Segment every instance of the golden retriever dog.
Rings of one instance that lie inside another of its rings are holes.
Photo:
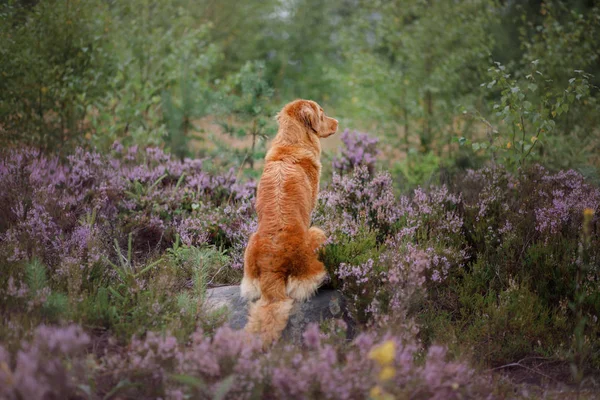
[[[250,301],[259,299],[250,305],[249,316],[245,330],[250,333],[259,334],[264,344],[268,345],[279,338],[287,323],[294,300],[303,301],[313,295],[326,276],[324,264],[317,259],[317,250],[327,239],[320,228],[310,227],[311,215],[317,199],[321,169],[320,157],[321,153],[320,139],[330,136],[337,131],[338,121],[325,115],[324,111],[317,103],[307,100],[295,100],[285,106],[277,116],[279,129],[266,156],[264,170],[258,186],[256,205],[258,217],[258,229],[250,237],[244,256],[244,275],[241,285],[241,296]]]

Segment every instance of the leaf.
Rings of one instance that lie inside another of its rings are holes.
[[[186,174],[186,172],[184,171],[178,180],[173,192],[174,193],[176,192],[185,178]]]
[[[124,296],[122,295],[115,289],[112,286],[108,288],[108,289],[113,296],[114,296],[123,302],[126,300]]]
[[[128,236],[128,247],[127,260],[126,260],[129,267],[131,267],[132,253],[133,248],[132,243],[132,232],[130,232]]]
[[[234,382],[234,375],[230,375],[230,376],[221,381],[218,386],[214,393],[213,398],[215,400],[223,400],[232,387]]]
[[[150,264],[136,274],[135,273],[135,277],[137,277],[143,275],[143,274],[151,269],[159,263],[162,259],[163,258],[161,258]]]
[[[166,177],[168,176],[168,174],[164,174],[160,177],[150,186],[149,191],[153,189]]]
[[[140,386],[140,384],[138,383],[133,383],[127,379],[126,379],[119,381],[116,386],[107,393],[102,399],[107,400],[114,396],[115,394],[121,390],[126,388]]]
[[[84,393],[88,398],[92,398],[94,397],[92,393],[91,387],[89,385],[79,384],[81,385],[77,385],[77,388]]]
[[[205,391],[208,390],[207,385],[199,378],[188,375],[182,375],[174,374],[170,375],[171,379],[176,380],[175,381],[191,387]]]

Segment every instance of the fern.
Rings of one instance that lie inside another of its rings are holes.
[[[177,297],[177,307],[179,310],[183,310],[186,315],[194,315],[196,311],[197,304],[194,298],[188,293],[180,293]]]
[[[30,291],[31,295],[34,295],[46,287],[48,283],[47,280],[46,269],[44,265],[37,259],[33,259],[26,265],[25,272],[25,281]]]
[[[65,294],[61,293],[51,293],[48,298],[46,302],[42,307],[42,315],[50,320],[54,321],[59,319],[62,315],[66,314],[69,310],[69,305],[68,298]]]

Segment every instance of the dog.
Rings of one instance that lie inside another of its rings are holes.
[[[264,170],[258,185],[255,209],[258,215],[258,228],[250,237],[244,256],[244,274],[241,285],[241,296],[249,301],[258,300],[250,304],[248,321],[245,328],[247,332],[259,335],[265,346],[277,341],[287,324],[294,300],[304,301],[313,295],[326,277],[325,265],[317,259],[317,249],[327,241],[324,232],[316,227],[310,227],[311,215],[317,201],[321,168],[320,158],[321,152],[320,140],[337,133],[338,121],[325,115],[323,109],[314,101],[299,99],[287,104],[277,115],[279,129],[265,158]]]

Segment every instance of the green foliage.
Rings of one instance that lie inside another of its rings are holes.
[[[127,338],[134,334],[143,333],[148,327],[173,330],[181,338],[187,337],[196,327],[197,322],[206,330],[211,330],[223,323],[223,310],[205,311],[203,305],[206,287],[217,279],[225,279],[230,271],[222,272],[229,263],[228,257],[213,248],[198,248],[181,246],[177,241],[164,257],[144,265],[138,265],[133,260],[132,236],[130,233],[126,253],[115,243],[117,263],[107,260],[116,273],[116,277],[107,283],[100,279],[96,280],[92,292],[83,297],[83,301],[77,307],[72,318],[92,325],[111,329],[117,337]],[[225,277],[215,276],[223,273]]]
[[[461,319],[471,321],[463,325],[464,329],[460,339],[465,347],[474,346],[475,353],[484,356],[486,362],[496,364],[504,364],[544,350],[557,346],[560,340],[552,335],[556,332],[548,327],[561,323],[552,319],[551,309],[534,293],[524,285],[520,285],[514,281],[510,281],[506,287],[499,292],[492,289],[482,293],[481,288],[484,282],[491,280],[484,275],[490,270],[500,270],[501,266],[484,266],[480,263],[474,265],[472,274],[465,275],[464,281],[460,284],[458,300],[461,306]]]
[[[507,72],[505,66],[498,63],[490,71],[492,82],[481,84],[489,89],[498,88],[501,96],[500,101],[496,103],[492,107],[499,122],[499,128],[494,128],[490,122],[479,116],[487,127],[487,138],[482,141],[472,141],[471,145],[474,151],[485,150],[491,151],[493,161],[497,153],[501,151],[501,164],[515,168],[524,166],[526,161],[538,143],[543,147],[546,137],[556,135],[557,119],[563,114],[567,115],[571,106],[577,102],[586,102],[590,95],[590,75],[578,70],[574,71],[575,77],[569,79],[567,89],[557,89],[552,81],[545,78],[544,74],[537,69],[538,61],[531,62],[531,70],[524,81],[517,81]],[[464,138],[460,138],[458,142],[462,144],[469,143]]]
[[[118,265],[109,260],[107,260],[117,273],[120,279],[119,283],[116,287],[112,286],[108,288],[112,295],[117,298],[125,304],[128,304],[132,299],[128,296],[133,295],[137,292],[136,287],[139,283],[138,279],[142,277],[161,261],[159,260],[155,261],[147,265],[142,268],[133,264],[132,253],[133,248],[132,243],[132,233],[129,233],[128,240],[127,254],[125,256],[121,250],[118,242],[115,238],[115,249],[117,253]]]
[[[225,93],[221,106],[220,114],[225,118],[236,117],[232,123],[225,119],[218,122],[226,134],[239,139],[250,141],[250,148],[233,151],[240,165],[247,164],[253,170],[255,161],[263,159],[265,155],[265,140],[274,133],[271,102],[274,92],[265,78],[265,66],[263,62],[248,62],[225,85],[224,89]]]
[[[0,4],[0,89],[0,125],[3,131],[0,144],[24,143],[48,150],[58,150],[84,143],[89,129],[84,120],[89,106],[109,88],[109,78],[114,70],[113,49],[106,33],[111,27],[108,7],[105,2],[59,1],[53,0],[37,2],[30,7],[13,0]]]
[[[351,100],[353,113],[374,112],[392,120],[402,127],[395,142],[408,145],[410,135],[415,131],[419,141],[419,150],[426,152],[435,148],[440,135],[452,121],[455,103],[465,101],[472,102],[477,94],[476,83],[484,75],[486,62],[493,42],[487,27],[494,23],[493,2],[486,0],[463,2],[429,1],[377,1],[366,4],[359,21],[349,29],[353,30],[352,39],[347,42],[348,57],[355,69],[347,85],[353,95],[346,97]],[[368,15],[377,14],[378,18],[371,21]],[[362,52],[355,51],[358,44]],[[373,86],[381,89],[373,92]],[[370,107],[364,107],[365,101]]]
[[[409,149],[407,153],[406,159],[392,164],[390,169],[395,178],[399,183],[402,189],[406,190],[411,189],[419,185],[431,183],[433,179],[439,170],[442,159],[433,152],[422,153],[414,149]]]
[[[363,225],[357,235],[352,238],[342,235],[337,239],[335,243],[327,244],[321,251],[319,258],[325,265],[332,280],[333,285],[337,287],[340,283],[336,276],[336,271],[340,264],[359,265],[364,263],[371,259],[377,258],[379,251],[377,244],[377,236],[376,232],[369,231],[368,227]]]
[[[241,279],[239,271],[232,271],[229,267],[231,260],[226,251],[218,249],[214,246],[195,247],[182,245],[178,236],[173,247],[167,250],[168,257],[175,267],[176,273],[179,279],[186,281],[191,280],[193,284],[193,294],[203,300],[205,292],[207,286],[216,282],[222,284],[235,283]]]
[[[25,269],[24,283],[27,285],[28,291],[27,299],[28,301],[27,307],[35,313],[39,313],[40,317],[51,322],[55,322],[67,315],[69,308],[67,296],[62,293],[52,291],[49,285],[46,267],[38,259],[34,259],[26,264]]]
[[[174,153],[181,157],[189,154],[188,144],[194,120],[206,114],[209,100],[205,95],[209,86],[210,69],[221,59],[218,47],[206,40],[209,33],[208,25],[198,23],[189,12],[191,1],[175,0],[156,2],[145,0],[135,0],[130,2],[114,4],[111,10],[113,24],[112,39],[117,57],[116,73],[111,76],[110,87],[105,96],[96,100],[90,112],[90,119],[95,131],[93,143],[106,150],[117,139],[123,139],[124,144],[160,145],[164,139]]]
[[[523,11],[520,18],[522,24],[519,29],[520,39],[524,51],[522,63],[525,71],[529,63],[539,60],[548,78],[559,84],[571,78],[573,70],[577,69],[596,72],[598,70],[597,63],[600,56],[600,9],[597,5],[593,5],[588,9],[583,9],[567,2],[552,0],[540,4],[539,13],[542,17],[536,20]]]

